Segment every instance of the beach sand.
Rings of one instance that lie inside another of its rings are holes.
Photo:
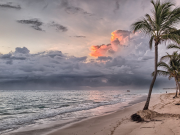
[[[145,102],[141,102],[133,105],[122,110],[120,110],[114,113],[90,119],[71,125],[71,126],[60,129],[48,134],[49,135],[179,135],[180,133],[180,121],[179,117],[172,117],[168,115],[159,116],[154,118],[150,121],[140,122],[139,123],[131,121],[130,116],[143,108]],[[180,105],[175,105],[175,104],[180,102],[180,98],[173,99],[174,93],[170,94],[168,94],[154,95],[152,96],[149,109],[155,111],[159,113],[178,114],[180,114]]]
[[[32,130],[30,128],[28,132],[27,130],[21,131],[17,131],[7,134],[10,135],[180,135],[180,105],[175,105],[176,103],[180,103],[180,98],[177,98],[173,99],[174,93],[170,93],[168,94],[158,94],[152,95],[152,96],[149,109],[156,112],[161,113],[161,114],[155,117],[150,120],[138,123],[133,121],[130,119],[131,115],[135,113],[140,110],[142,110],[145,103],[146,102],[142,102],[141,103],[142,99],[138,101],[134,101],[130,105],[130,106],[116,112],[109,114],[92,118],[75,123],[59,129],[59,127],[57,124],[56,128],[52,128],[52,125],[47,128],[40,128],[36,127],[36,129]],[[51,129],[57,129],[55,130],[51,131],[53,130]],[[176,114],[177,115],[172,115],[172,114]]]

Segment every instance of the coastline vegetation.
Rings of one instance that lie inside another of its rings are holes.
[[[165,42],[172,43],[167,47],[168,49],[172,48],[176,48],[180,49],[180,31],[177,26],[177,25],[180,21],[180,7],[176,7],[175,4],[170,1],[167,1],[163,2],[159,0],[154,1],[154,0],[151,1],[151,2],[153,6],[152,13],[153,14],[147,14],[142,18],[131,25],[133,31],[136,32],[141,32],[149,36],[150,36],[149,45],[149,46],[151,50],[154,43],[155,51],[155,59],[153,77],[152,81],[150,85],[148,96],[144,107],[143,110],[148,110],[152,91],[157,75],[162,75],[169,76],[169,79],[173,77],[174,77],[178,88],[179,86],[179,64],[179,55],[176,51],[171,55],[167,54],[169,55],[162,57],[160,62],[158,64],[158,45],[159,45]],[[162,61],[165,59],[169,59],[169,65]],[[161,67],[165,68],[165,70],[159,70],[156,68]]]
[[[171,78],[175,78],[174,79],[176,83],[176,93],[174,97],[175,99],[177,96],[178,90],[180,90],[179,80],[180,74],[180,54],[178,54],[177,50],[175,53],[174,51],[172,55],[171,55],[167,53],[168,54],[162,57],[161,58],[160,62],[157,65],[157,66],[165,70],[157,70],[157,75],[160,75],[168,77],[169,81]],[[154,72],[153,71],[152,76],[154,76]],[[167,61],[168,61],[168,63],[164,62]]]

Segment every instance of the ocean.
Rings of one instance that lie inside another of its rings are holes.
[[[2,91],[1,89],[0,94],[0,134],[3,134],[28,127],[35,127],[44,125],[52,123],[62,123],[59,125],[63,126],[67,124],[87,118],[95,117],[109,113],[123,108],[135,103],[140,102],[145,100],[147,95],[148,90],[144,91],[145,90],[132,90],[128,93],[127,90],[67,90],[51,91],[43,90],[29,91],[31,90],[25,91],[20,90],[12,91]],[[165,90],[159,90],[154,93],[165,93]]]

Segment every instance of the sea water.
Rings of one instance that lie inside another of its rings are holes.
[[[98,116],[111,111],[112,110],[106,107],[113,106],[113,105],[120,104],[121,109],[126,106],[131,102],[135,100],[140,97],[147,95],[147,90],[145,91],[131,90],[129,93],[125,90],[66,90],[52,91],[42,90],[36,91],[24,90],[18,90],[14,91],[0,91],[0,134],[6,133],[29,125],[40,125],[45,123],[49,123],[52,121],[67,121],[67,120],[72,121],[85,118],[89,118],[94,116]],[[156,93],[161,93],[166,91],[156,91]]]

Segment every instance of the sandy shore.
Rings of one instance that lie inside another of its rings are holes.
[[[62,126],[57,124],[54,131],[51,124],[49,127],[44,128],[40,128],[36,127],[36,129],[32,130],[31,129],[9,133],[8,135],[180,135],[180,105],[175,105],[176,103],[180,103],[180,98],[173,99],[174,93],[170,94],[157,94],[152,96],[150,104],[150,110],[155,111],[161,114],[155,117],[151,120],[143,122],[139,122],[139,123],[131,121],[130,116],[143,108],[145,102],[140,102],[144,99],[137,99],[140,101],[134,101],[130,105],[130,106],[116,112],[102,116],[97,117],[86,120],[70,125],[67,126],[62,129],[58,128]],[[170,114],[178,114],[178,116],[173,115],[173,116]],[[164,115],[160,115],[162,114],[166,114]]]
[[[94,118],[80,122],[70,126],[53,132],[48,134],[49,135],[153,135],[179,135],[180,133],[180,119],[177,117],[172,117],[166,116],[156,117],[152,120],[154,121],[149,121],[137,123],[138,122],[133,122],[130,120],[130,116],[143,108],[145,102],[141,102],[111,114]],[[172,94],[153,95],[153,96],[150,103],[150,109],[159,113],[180,114],[180,105],[175,105],[175,104],[180,102],[180,98],[173,99],[174,93]]]

